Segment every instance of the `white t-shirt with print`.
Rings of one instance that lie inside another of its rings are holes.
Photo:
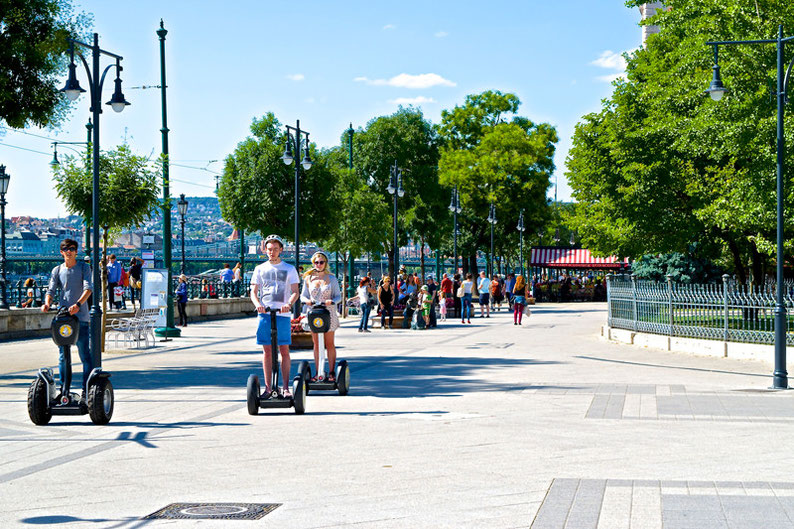
[[[300,283],[299,278],[296,270],[294,266],[283,261],[276,265],[274,265],[268,261],[255,267],[251,280],[251,286],[258,285],[259,288],[258,293],[260,302],[263,306],[275,309],[279,309],[288,304],[292,291],[291,286]],[[291,313],[279,313],[279,316],[291,317]]]

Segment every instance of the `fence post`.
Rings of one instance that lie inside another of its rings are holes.
[[[724,351],[724,357],[728,357],[728,340],[729,318],[728,295],[728,286],[729,274],[722,274],[723,286],[724,308],[724,325],[723,329]]]
[[[607,323],[610,328],[612,327],[612,313],[611,294],[611,290],[612,286],[611,283],[614,277],[613,274],[610,273],[606,275],[606,290],[607,296],[608,314],[608,318]]]
[[[636,333],[638,328],[638,324],[637,317],[638,319],[637,306],[637,302],[636,279],[636,275],[632,273],[630,277],[632,284],[632,297],[633,301],[632,305],[633,313],[633,328]]]
[[[668,335],[671,339],[673,335],[673,327],[674,323],[673,308],[672,283],[672,276],[667,273],[666,277],[668,289],[668,297],[669,329]],[[668,351],[672,345],[668,342]]]

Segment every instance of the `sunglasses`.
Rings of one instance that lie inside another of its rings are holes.
[[[317,265],[323,264],[327,263],[326,262],[322,260],[317,260],[313,263]]]
[[[76,247],[68,247],[66,248],[65,248],[61,251],[70,252],[68,251],[74,252],[78,251]]]

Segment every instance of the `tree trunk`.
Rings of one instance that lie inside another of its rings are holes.
[[[388,272],[393,284],[396,284],[396,274],[394,268],[394,249],[390,247],[387,251],[388,261]]]
[[[346,295],[348,283],[349,281],[347,273],[348,268],[347,267],[349,252],[344,252],[342,255],[342,269],[343,271],[341,275],[342,279],[341,281],[342,299],[342,319],[346,318],[348,314],[348,310],[346,300]]]
[[[743,261],[742,260],[742,256],[738,244],[734,238],[724,237],[728,246],[730,252],[732,256],[734,267],[735,267],[739,282],[742,285],[746,285],[747,279],[747,271]]]
[[[762,288],[764,285],[766,280],[764,272],[763,260],[763,256],[759,253],[755,244],[751,242],[750,246],[751,254],[751,263],[753,278],[753,282],[757,287]]]

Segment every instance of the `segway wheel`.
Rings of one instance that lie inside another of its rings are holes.
[[[298,372],[304,379],[306,388],[306,394],[308,395],[310,391],[308,386],[308,382],[311,378],[311,369],[309,363],[306,361],[301,361],[299,365]]]
[[[344,396],[348,394],[350,383],[350,372],[349,367],[346,360],[343,360],[338,363],[336,376],[337,384],[337,388],[339,395]]]
[[[114,410],[114,394],[112,384],[108,378],[100,378],[88,388],[87,405],[90,418],[94,424],[103,425],[109,423]]]
[[[257,375],[251,374],[247,381],[247,408],[249,415],[258,415],[259,411],[260,385],[259,380]]]
[[[47,425],[51,419],[52,415],[49,408],[48,401],[48,389],[46,384],[38,376],[31,384],[28,393],[27,401],[29,416],[32,422],[37,425]]]
[[[304,373],[302,371],[301,374],[295,377],[293,381],[293,390],[292,388],[295,413],[298,414],[303,414],[306,408],[307,390],[307,379]]]

